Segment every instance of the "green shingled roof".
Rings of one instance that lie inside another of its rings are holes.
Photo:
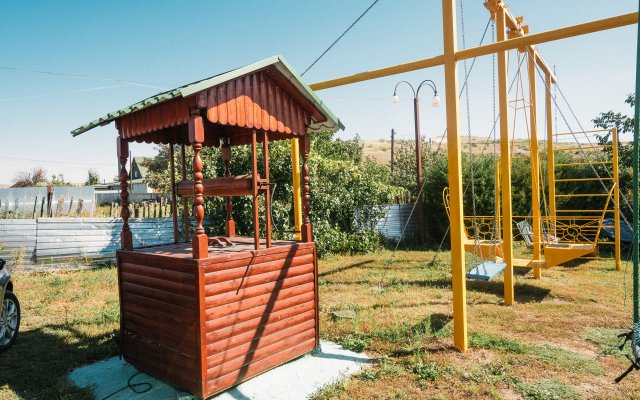
[[[71,131],[72,136],[77,136],[98,126],[107,124],[119,118],[150,106],[179,97],[187,97],[201,91],[260,69],[273,65],[312,103],[326,116],[327,122],[314,122],[308,127],[310,132],[330,130],[334,132],[345,127],[342,124],[316,95],[310,87],[303,82],[301,78],[282,56],[277,55],[243,67],[239,68],[154,95],[124,108],[114,111]]]

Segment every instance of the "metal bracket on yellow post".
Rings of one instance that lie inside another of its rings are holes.
[[[465,236],[463,223],[462,178],[460,125],[458,91],[458,76],[457,63],[455,59],[456,46],[456,0],[442,0],[443,20],[445,82],[447,125],[447,144],[450,197],[451,253],[453,304],[454,344],[457,349],[464,352],[468,349],[466,298],[466,276],[465,256],[463,244]]]
[[[291,159],[293,182],[293,203],[294,209],[295,239],[299,241],[302,240],[301,232],[302,222],[302,202],[300,174],[300,162],[298,138],[293,138],[291,141]]]
[[[505,305],[513,305],[515,300],[514,291],[513,258],[513,238],[511,188],[511,165],[510,142],[508,113],[507,60],[507,51],[500,51],[497,56],[498,74],[498,88],[500,123],[500,140],[502,191],[503,235],[503,246],[504,262],[507,264],[504,272],[504,299]],[[504,2],[498,0],[497,3],[501,6],[497,8],[496,22],[497,40],[498,42],[506,40],[506,28]]]
[[[528,62],[529,95],[530,129],[531,176],[532,190],[531,198],[532,204],[533,230],[533,261],[541,261],[541,245],[540,241],[542,236],[541,227],[540,198],[539,165],[539,158],[537,128],[536,77],[536,54],[532,52],[528,52],[527,56]],[[542,276],[541,268],[534,268],[534,278],[539,280]]]

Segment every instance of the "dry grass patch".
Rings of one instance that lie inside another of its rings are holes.
[[[640,376],[631,377],[620,385],[612,385],[612,380],[628,366],[615,347],[615,334],[624,331],[629,322],[628,310],[624,305],[623,272],[616,272],[610,263],[592,261],[544,271],[542,280],[535,280],[530,272],[516,274],[516,306],[503,306],[503,282],[501,278],[491,282],[467,282],[470,351],[462,355],[452,347],[452,301],[448,253],[406,251],[394,254],[387,252],[374,256],[338,257],[320,262],[321,336],[355,350],[362,350],[379,361],[364,372],[321,393],[321,399],[385,399],[462,398],[495,399],[553,399],[630,398],[640,392]],[[353,319],[332,318],[331,312],[345,309],[356,311]]]

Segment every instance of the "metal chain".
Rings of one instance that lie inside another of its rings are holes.
[[[479,241],[479,229],[477,219],[477,211],[475,187],[475,178],[474,163],[475,159],[472,150],[472,143],[471,120],[470,113],[469,80],[464,88],[465,94],[467,127],[469,157],[470,176],[471,186],[472,207],[473,215],[474,243],[474,256],[482,260]],[[461,29],[462,47],[466,50],[466,42],[464,10],[464,0],[460,1]],[[468,76],[468,66],[466,58],[463,62],[465,76]]]
[[[493,53],[492,58],[492,103],[493,121],[497,120],[496,103],[496,53]],[[495,211],[499,207],[497,199],[500,194],[495,189],[497,186],[497,182],[494,182],[494,191],[493,203],[494,207],[493,230],[491,239],[492,243],[498,241],[498,233],[499,225],[497,215]],[[494,171],[494,180],[498,180],[498,166],[495,161],[497,158],[497,139],[495,126],[495,122],[494,121],[493,133],[493,149]],[[495,42],[495,38],[496,34],[495,29],[495,21],[492,20],[492,43]],[[497,256],[497,248],[491,245],[491,250],[496,252],[493,254],[495,262]]]

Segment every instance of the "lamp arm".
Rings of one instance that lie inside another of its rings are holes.
[[[425,84],[430,87],[433,91],[435,97],[437,94],[437,88],[435,84],[436,83],[431,80],[427,79],[427,80],[422,81],[418,87],[418,88],[415,94],[416,94],[416,98],[419,94],[420,89],[425,85]]]
[[[417,93],[413,86],[408,81],[404,80],[402,80],[397,83],[394,88],[394,96],[396,95],[397,91],[397,87],[402,83],[404,83],[408,85],[411,89],[414,95],[414,99],[415,98],[417,97]]]

